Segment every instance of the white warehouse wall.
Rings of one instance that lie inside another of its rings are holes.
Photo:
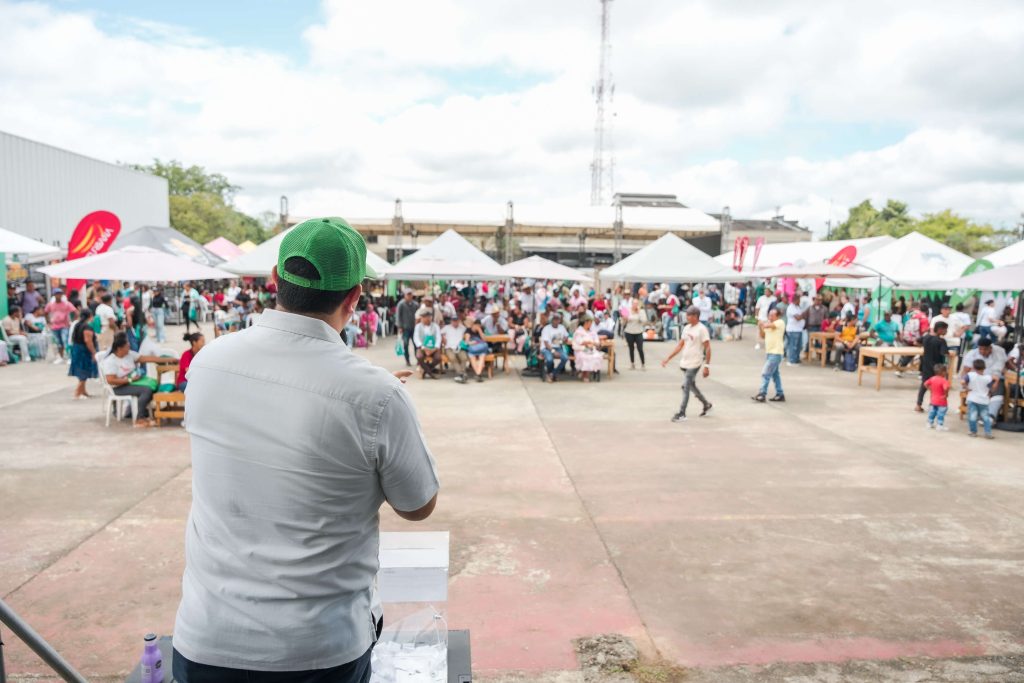
[[[146,225],[169,226],[168,186],[165,179],[135,171],[0,131],[0,227],[48,243],[66,248],[73,231],[82,218],[93,211],[106,210],[118,216],[121,222],[121,232],[125,233]]]

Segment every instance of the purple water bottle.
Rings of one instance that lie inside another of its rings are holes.
[[[141,660],[141,669],[142,673],[141,677],[142,683],[163,683],[164,678],[164,674],[162,666],[162,654],[158,645],[156,634],[150,633],[144,637],[145,645]]]

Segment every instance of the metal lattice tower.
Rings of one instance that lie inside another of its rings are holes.
[[[610,130],[606,130],[606,109],[610,108],[614,94],[614,85],[611,73],[610,8],[611,0],[601,0],[601,39],[598,77],[593,90],[596,103],[594,154],[591,166],[591,205],[603,205],[606,196],[610,196],[614,191],[614,161]]]

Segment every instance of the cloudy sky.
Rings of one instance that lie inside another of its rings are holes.
[[[400,196],[406,201],[589,204],[594,117],[591,88],[597,72],[599,0],[250,0],[246,2],[69,0],[40,3],[0,1],[0,129],[111,161],[179,160],[224,173],[243,188],[237,203],[251,213],[276,209],[278,195],[288,194],[293,214],[359,213],[359,207]],[[819,231],[861,199],[901,198],[917,212],[952,208],[975,219],[1010,228],[1024,209],[1024,2],[752,0],[613,0],[615,190],[676,193],[685,204],[711,212],[729,204],[735,216],[772,216],[777,208]]]

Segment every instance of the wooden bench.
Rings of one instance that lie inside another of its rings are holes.
[[[185,396],[184,392],[174,392],[155,393],[153,396],[153,416],[158,426],[162,426],[162,421],[166,419],[174,419],[183,420],[185,416]]]

